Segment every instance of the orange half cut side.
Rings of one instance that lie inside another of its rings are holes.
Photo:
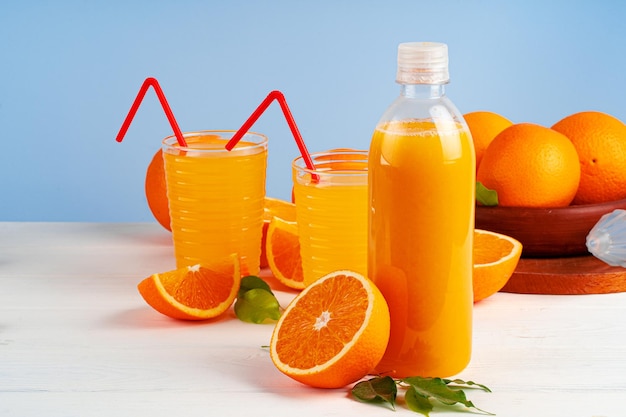
[[[297,223],[285,220],[279,217],[274,217],[270,222],[267,234],[266,246],[267,260],[270,268],[275,278],[283,284],[290,288],[300,290],[305,287],[304,281]]]
[[[473,279],[474,303],[494,294],[503,288],[513,274],[516,268],[522,253],[522,244],[517,240],[509,236],[485,230],[475,229],[474,234],[474,256]]]
[[[338,388],[359,380],[373,370],[383,356],[389,339],[390,323],[389,311],[385,299],[376,286],[368,279],[354,272],[348,271],[336,271],[325,276],[307,287],[295,297],[283,313],[275,328],[271,339],[270,348],[271,359],[277,368],[286,375],[304,384],[325,388]]]

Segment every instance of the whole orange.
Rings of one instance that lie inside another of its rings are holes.
[[[470,130],[472,136],[476,157],[476,168],[478,169],[482,160],[484,153],[488,146],[499,133],[513,124],[510,120],[496,113],[488,111],[476,111],[465,114],[464,118]]]
[[[147,169],[145,183],[145,192],[148,205],[155,219],[165,228],[171,231],[169,210],[166,187],[164,164],[161,150],[159,149],[153,157]]]
[[[546,127],[529,123],[512,124],[496,136],[486,150],[476,177],[486,187],[498,192],[499,206],[537,207],[560,207],[569,205],[576,193],[580,178],[580,166],[576,149],[572,143],[565,135]]]
[[[626,198],[626,125],[615,117],[601,112],[591,111],[574,113],[557,122],[552,128],[568,137],[574,145],[578,153],[581,167],[581,176],[579,188],[573,201],[574,204],[590,204],[622,199]]]

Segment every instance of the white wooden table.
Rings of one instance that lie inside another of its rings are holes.
[[[153,311],[137,293],[136,284],[149,274],[174,268],[169,232],[154,224],[55,223],[0,223],[0,416],[254,416],[373,416],[416,415],[400,404],[396,412],[348,399],[348,389],[322,390],[305,387],[276,371],[264,346],[268,345],[273,325],[257,325],[239,322],[231,311],[218,322],[190,323],[172,320]],[[499,293],[475,306],[474,353],[469,367],[458,376],[488,385],[494,392],[468,391],[468,396],[479,407],[504,417],[529,416],[626,416],[626,294],[570,296],[542,296]],[[293,293],[277,293],[283,306],[293,297]],[[435,411],[432,417],[458,414]]]

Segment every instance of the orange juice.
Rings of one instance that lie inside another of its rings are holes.
[[[311,154],[316,170],[312,171],[306,168],[301,157],[293,161],[293,177],[296,211],[302,260],[304,284],[308,285],[318,279],[331,272],[339,270],[350,270],[365,275],[367,271],[367,213],[368,199],[367,176],[367,151],[337,151]]]
[[[473,242],[474,194],[475,188],[473,146],[466,128],[453,121],[440,122],[405,120],[381,122],[374,132],[369,154],[370,196],[369,275],[380,289],[389,304],[391,316],[391,338],[383,359],[377,367],[378,372],[400,377],[415,376],[447,377],[459,373],[468,363],[471,355]]]
[[[232,151],[227,151],[224,147],[234,132],[207,131],[184,134],[188,147],[179,147],[174,137],[164,139],[163,153],[172,233],[177,267],[211,263],[235,253],[239,255],[243,274],[258,274],[261,247],[267,156],[267,137],[257,134],[247,133]]]

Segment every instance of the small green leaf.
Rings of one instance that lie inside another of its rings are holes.
[[[417,377],[409,377],[401,379],[397,379],[388,376],[384,377],[376,377],[369,380],[360,382],[353,387],[352,392],[353,396],[361,401],[371,403],[388,403],[395,411],[395,404],[398,386],[406,389],[404,396],[407,407],[411,410],[429,417],[434,405],[431,400],[435,400],[450,411],[465,411],[462,406],[473,409],[478,412],[489,415],[495,415],[478,408],[466,398],[465,393],[459,388],[476,388],[488,392],[492,392],[487,386],[470,381],[466,381],[459,379],[450,379]]]
[[[441,378],[432,378],[410,377],[402,380],[404,383],[408,384],[420,394],[427,397],[431,397],[444,404],[451,405],[459,402],[469,407],[473,407],[473,404],[467,400],[463,390],[451,390]]]
[[[481,182],[477,181],[476,184],[476,200],[484,206],[497,206],[499,202],[498,201],[498,196],[497,191],[489,189],[482,184]]]
[[[405,394],[405,400],[408,407],[412,411],[420,413],[427,417],[429,417],[429,413],[433,410],[433,406],[428,397],[422,395],[417,392],[413,386],[410,386]]]
[[[457,403],[462,404],[468,408],[473,408],[484,413],[491,414],[478,408],[470,401],[466,397],[465,393],[460,389],[453,389],[447,385],[454,381],[437,378],[409,377],[402,379],[402,382],[407,384],[419,394],[427,398],[432,398],[445,405],[453,405]],[[471,384],[461,380],[455,380],[455,383],[459,383],[467,385]],[[471,385],[484,387],[480,385],[472,382]]]
[[[273,294],[270,287],[264,280],[257,276],[246,276],[241,279],[240,288],[238,293],[238,297],[241,297],[246,291],[257,288],[263,289]]]
[[[280,306],[275,296],[271,292],[263,288],[254,288],[246,291],[236,300],[234,308],[236,315],[241,321],[259,324],[269,320],[279,320],[281,313]]]
[[[460,379],[456,379],[452,380],[448,379],[443,379],[444,383],[447,384],[456,384],[451,387],[459,387],[463,386],[469,388],[473,388],[475,387],[482,390],[486,392],[491,392],[491,391],[487,386],[473,382],[474,381],[464,381]]]
[[[395,402],[397,394],[397,387],[394,379],[388,376],[383,377],[375,377],[368,380],[359,382],[353,387],[352,392],[353,396],[362,402],[375,403],[385,403],[390,405],[392,409],[395,409]]]

